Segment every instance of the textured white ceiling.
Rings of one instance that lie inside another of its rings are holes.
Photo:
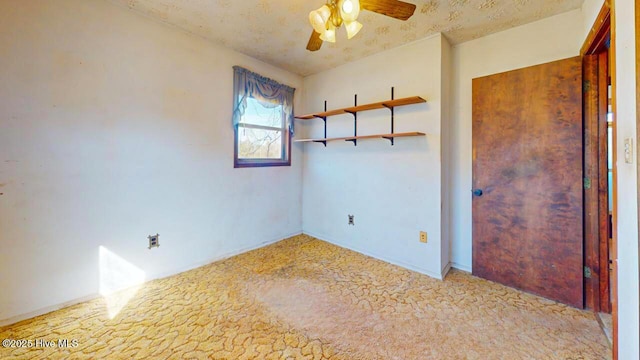
[[[360,33],[348,41],[343,27],[339,30],[336,44],[325,43],[318,52],[309,52],[305,48],[312,30],[307,14],[325,4],[325,0],[110,0],[150,17],[178,27],[224,46],[303,76],[315,73],[391,48],[441,32],[454,44],[470,40],[567,11],[579,8],[584,0],[403,0],[418,5],[414,16],[406,22],[363,10],[358,20],[365,25]]]

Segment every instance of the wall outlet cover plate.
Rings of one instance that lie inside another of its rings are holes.
[[[624,141],[624,153],[625,163],[629,164],[633,164],[633,151],[634,153],[633,144],[633,138],[626,138]]]
[[[153,248],[154,247],[159,247],[159,234],[154,234],[156,235],[150,235],[148,236],[149,244],[149,249]]]

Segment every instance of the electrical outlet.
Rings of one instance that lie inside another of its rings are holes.
[[[428,239],[427,234],[425,231],[421,231],[420,234],[420,242],[425,243],[427,243]]]
[[[150,249],[154,247],[159,247],[159,234],[155,234],[157,235],[149,235],[148,238],[149,242],[149,246],[148,248]]]
[[[353,225],[353,226],[355,225],[354,220],[354,215],[348,215],[348,225]]]
[[[626,138],[624,141],[624,153],[625,163],[629,164],[633,164],[633,139],[631,138]]]

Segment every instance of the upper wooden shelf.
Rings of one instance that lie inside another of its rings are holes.
[[[337,115],[349,113],[354,113],[364,111],[386,108],[391,108],[427,102],[426,100],[418,96],[411,97],[368,104],[322,112],[299,116],[294,117],[297,119],[306,120],[320,118],[324,118]]]
[[[294,140],[294,142],[323,142],[338,141],[340,140],[349,141],[367,139],[379,139],[381,138],[386,139],[390,139],[400,137],[407,137],[424,136],[427,134],[420,132],[408,132],[406,133],[401,133],[379,134],[372,135],[354,136],[342,137],[330,138],[308,139],[304,139]]]

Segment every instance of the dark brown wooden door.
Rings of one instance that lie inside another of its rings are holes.
[[[497,282],[577,307],[583,308],[583,277],[582,120],[582,82],[581,59],[577,57],[569,59],[475,79],[473,85],[473,274]]]

